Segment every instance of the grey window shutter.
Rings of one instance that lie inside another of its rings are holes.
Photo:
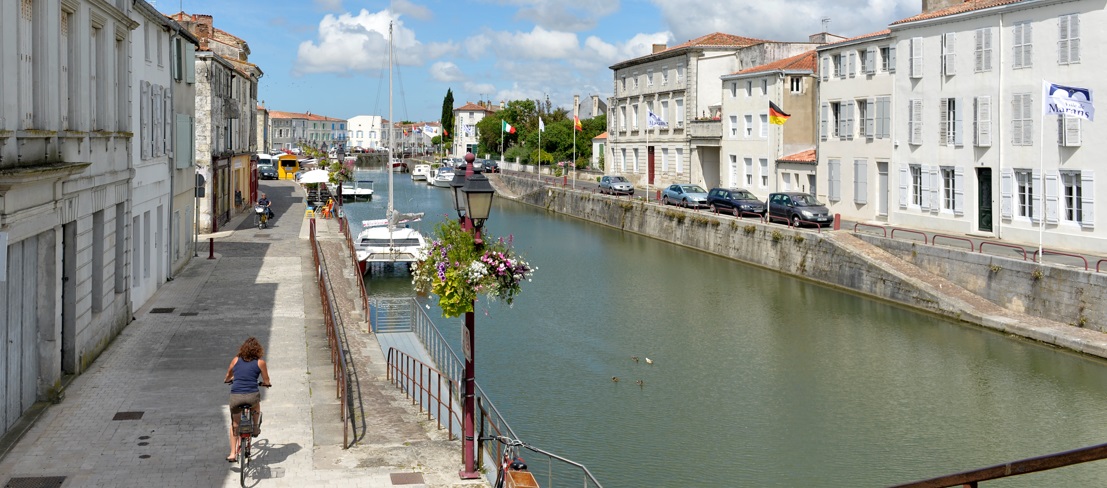
[[[840,201],[841,197],[840,192],[841,175],[840,160],[836,159],[828,159],[828,182],[829,184],[828,199],[832,201]]]
[[[1062,133],[1063,141],[1063,145],[1069,147],[1077,147],[1082,145],[1082,123],[1081,118],[1077,117],[1063,116],[1059,116],[1058,119],[1063,127]]]
[[[1082,219],[1080,223],[1082,227],[1089,228],[1094,227],[1094,211],[1095,207],[1094,200],[1095,191],[1094,180],[1094,170],[1081,170],[1080,176],[1081,180],[1082,194],[1081,202],[1082,204]]]
[[[939,102],[939,145],[944,146],[948,144],[948,131],[949,127],[948,112],[949,98],[941,98]]]
[[[894,44],[889,47],[889,54],[890,60],[889,65],[889,72],[893,74],[896,70],[896,47]]]
[[[821,75],[822,81],[827,81],[829,78],[829,74],[830,60],[829,56],[823,56],[821,66]]]
[[[929,184],[931,208],[932,212],[936,213],[942,208],[941,199],[941,181],[940,166],[931,166],[929,169]],[[928,176],[924,174],[924,180]]]
[[[865,118],[864,122],[865,134],[867,139],[874,139],[874,126],[876,107],[875,99],[870,98],[864,101],[866,105]]]
[[[855,160],[855,188],[854,195],[855,203],[862,204],[867,204],[867,160]]]
[[[1080,63],[1080,19],[1079,14],[1072,14],[1069,24],[1070,39],[1069,42],[1069,53],[1068,55],[1070,63]]]
[[[920,37],[910,38],[910,64],[909,77],[915,79],[922,77],[923,61],[922,54],[923,38]]]
[[[992,37],[993,33],[991,28],[984,28],[984,39],[983,43],[984,47],[984,62],[983,69],[989,72],[992,68]]]
[[[1033,136],[1033,100],[1032,93],[1024,93],[1022,99],[1022,108],[1021,113],[1025,120],[1023,124],[1023,140],[1025,145],[1033,145],[1034,141]]]
[[[869,46],[866,50],[866,54],[864,66],[864,72],[867,74],[875,74],[875,62],[877,54],[877,48]]]
[[[195,63],[195,46],[190,43],[183,43],[183,50],[185,54],[183,69],[185,77],[185,81],[190,84],[195,83]]]
[[[820,136],[821,140],[826,141],[828,138],[828,120],[829,104],[824,102],[821,106],[820,129]]]
[[[1058,19],[1058,64],[1068,64],[1070,51],[1069,44],[1070,35],[1069,32],[1069,15],[1061,15]]]
[[[856,71],[856,51],[850,51],[848,61],[848,77],[852,78],[855,77]]]
[[[1011,219],[1013,215],[1014,173],[1012,168],[1003,168],[1001,174],[1001,183],[1000,187],[1001,197],[1001,217],[1007,219]]]
[[[990,96],[982,96],[975,99],[975,111],[974,115],[975,135],[976,145],[982,147],[991,147]]]
[[[984,71],[984,50],[983,45],[986,28],[978,29],[974,32],[974,71],[979,72]]]
[[[1054,224],[1059,223],[1059,190],[1060,180],[1059,173],[1051,170],[1046,173],[1045,178],[1045,218],[1047,223]]]
[[[1033,193],[1032,206],[1032,220],[1035,222],[1039,222],[1042,217],[1042,197],[1043,193],[1042,176],[1039,170],[1035,169],[1032,173],[1032,189]]]
[[[1032,51],[1033,47],[1032,42],[1032,24],[1028,22],[1024,24],[1023,37],[1026,42],[1025,49],[1023,53],[1023,62],[1022,66],[1027,67],[1032,66]]]
[[[920,171],[921,189],[920,187],[921,197],[921,208],[925,211],[929,211],[931,207],[931,191],[930,168],[929,166],[923,165]]]
[[[910,143],[916,145],[922,144],[922,99],[914,99],[910,101],[910,122],[911,126],[910,135]]]
[[[943,34],[943,47],[942,60],[943,74],[947,76],[951,76],[955,74],[955,33],[951,32]]]
[[[954,168],[954,212],[956,216],[961,216],[964,212],[964,168],[959,166]]]
[[[849,102],[845,103],[846,114],[845,135],[847,140],[854,140],[855,115],[855,103]]]
[[[1023,145],[1023,121],[1020,116],[1022,108],[1022,102],[1023,94],[1012,94],[1012,120],[1011,141],[1012,145]]]
[[[905,164],[900,164],[899,173],[900,173],[899,194],[899,207],[903,209],[907,208],[909,196],[910,178],[909,166]]]
[[[150,158],[149,134],[150,118],[150,82],[142,81],[140,85],[140,121],[141,125],[139,138],[141,147],[141,158],[146,159]]]
[[[957,146],[962,146],[964,137],[963,128],[963,99],[959,98],[954,99],[954,109],[953,132],[954,137],[953,144]]]

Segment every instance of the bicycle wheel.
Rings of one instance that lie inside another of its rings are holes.
[[[240,467],[240,487],[246,488],[246,473],[249,465],[250,435],[244,435],[240,434],[238,454]],[[243,410],[240,422],[240,426],[252,421],[250,417],[250,410],[247,408]]]

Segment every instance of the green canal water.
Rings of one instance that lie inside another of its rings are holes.
[[[512,236],[516,248],[538,270],[512,308],[497,302],[478,302],[476,326],[477,380],[524,441],[587,465],[605,487],[831,487],[884,486],[1107,442],[1104,407],[1107,390],[1106,363],[819,286],[747,265],[498,199],[486,229],[496,236]],[[395,177],[395,206],[403,212],[427,212],[420,228],[428,234],[436,221],[454,217],[449,190],[411,182],[405,173]],[[986,483],[990,487],[1101,486],[1107,482],[1107,462],[1100,462]],[[383,218],[387,198],[387,175],[378,174],[375,201],[347,205],[351,219]],[[411,296],[407,273],[382,273],[367,281],[371,295]],[[436,324],[460,352],[461,319],[437,319]]]

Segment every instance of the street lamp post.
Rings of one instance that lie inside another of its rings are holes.
[[[467,153],[464,159],[466,163],[465,176],[456,171],[451,186],[454,191],[454,205],[463,229],[472,233],[478,253],[483,245],[481,230],[490,213],[492,202],[495,192],[486,177],[479,172],[474,172],[473,163],[476,157],[471,153]],[[475,320],[473,310],[465,313],[462,343],[465,362],[463,384],[462,419],[463,434],[462,439],[464,468],[458,475],[463,479],[475,479],[481,477],[475,466],[475,347]]]

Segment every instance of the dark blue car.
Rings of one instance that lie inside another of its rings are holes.
[[[721,213],[732,213],[735,217],[744,215],[754,214],[763,217],[766,211],[764,202],[760,200],[750,192],[746,190],[737,188],[713,188],[708,192],[707,203],[712,212]]]

